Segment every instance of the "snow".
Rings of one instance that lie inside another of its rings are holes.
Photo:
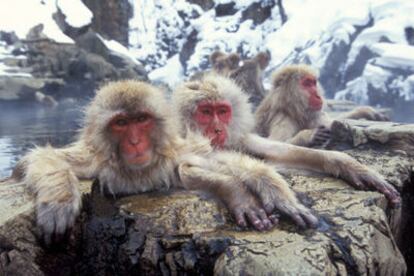
[[[30,29],[36,25],[43,24],[44,28],[43,33],[48,37],[58,42],[67,43],[73,43],[72,39],[71,39],[62,32],[54,21],[52,15],[56,10],[55,1],[49,0],[50,1],[30,0],[15,0],[11,1],[5,0],[0,0],[0,24],[0,30],[11,32],[14,31],[19,38],[25,38]],[[81,1],[79,0],[71,0],[74,1]]]
[[[149,74],[149,78],[154,81],[157,82],[165,83],[169,85],[169,87],[174,89],[183,79],[183,69],[179,61],[179,57],[177,54],[168,60],[166,66],[160,68],[153,71]]]
[[[400,68],[411,70],[414,65],[414,53],[413,46],[408,46],[403,28],[414,25],[414,1],[400,0],[318,0],[294,0],[282,1],[289,20],[282,26],[278,5],[273,6],[269,19],[257,25],[251,20],[242,20],[242,11],[257,0],[235,0],[237,12],[233,15],[217,17],[214,8],[205,12],[196,4],[192,4],[184,0],[129,0],[134,8],[134,16],[130,21],[130,48],[126,48],[116,41],[101,38],[107,47],[115,52],[140,61],[150,73],[149,77],[153,80],[166,82],[171,86],[199,71],[209,67],[208,57],[214,50],[219,49],[225,52],[239,52],[243,58],[250,57],[260,51],[269,50],[272,58],[265,75],[269,76],[271,71],[289,63],[306,62],[319,69],[326,65],[334,46],[349,45],[349,52],[344,55],[345,63],[338,67],[338,72],[343,72],[355,63],[362,47],[366,47],[380,56],[369,61],[359,79],[349,83],[348,92],[356,93],[368,84],[377,88],[387,88],[381,78],[390,78],[389,73],[382,68]],[[0,6],[7,7],[0,10],[0,30],[13,31],[21,38],[25,37],[30,28],[38,24],[43,24],[45,35],[59,42],[73,43],[73,41],[61,32],[52,17],[58,6],[67,17],[68,23],[75,27],[85,26],[91,22],[93,15],[81,0],[0,0]],[[189,55],[189,59],[182,64],[180,60],[187,52],[181,52],[190,34],[196,34],[196,43]],[[411,87],[412,81],[402,78],[398,84],[399,88],[409,99],[413,93],[406,87]],[[234,2],[229,0],[215,0],[216,5]],[[277,1],[261,1],[262,8]],[[365,95],[357,97],[362,101],[367,100]],[[2,66],[0,70],[4,73],[9,69]],[[356,30],[362,30],[356,37]],[[265,78],[265,85],[270,81]]]
[[[370,48],[375,52],[382,56],[376,59],[376,64],[381,65],[384,67],[393,68],[410,69],[414,69],[414,47],[408,45],[385,43],[374,43]]]
[[[92,22],[93,15],[91,11],[79,0],[57,0],[57,4],[58,6],[66,17],[66,22],[73,27],[79,28],[89,24]]]
[[[74,27],[81,27],[85,25],[90,24],[93,16],[90,10],[79,0],[58,0],[55,4],[55,0],[15,0],[11,1],[5,0],[0,0],[0,30],[11,32],[14,31],[19,38],[25,38],[31,28],[39,24],[43,24],[44,28],[43,33],[49,38],[61,43],[73,43],[73,40],[64,34],[59,28],[52,17],[53,13],[57,11],[57,4],[66,17],[66,19],[69,24]]]
[[[21,56],[13,56],[11,53],[11,49],[6,46],[5,43],[0,42],[0,76],[4,76],[23,77],[32,77],[32,75],[28,73],[23,72],[22,73],[20,68],[19,67],[15,67],[7,66],[3,61],[2,63],[3,60],[8,58],[9,57],[13,57],[13,59],[24,59],[27,57]]]

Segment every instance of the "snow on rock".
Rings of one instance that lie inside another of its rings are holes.
[[[164,83],[168,84],[169,87],[174,89],[183,79],[184,75],[183,73],[183,69],[180,63],[178,54],[176,54],[176,55],[169,59],[167,62],[166,66],[160,68],[152,71],[149,75],[149,78],[155,82]]]
[[[79,28],[83,26],[91,24],[93,16],[92,12],[79,0],[58,0],[57,3],[58,6],[62,12],[66,17],[66,22],[73,27]]]
[[[1,6],[0,11],[0,30],[10,32],[14,31],[19,38],[25,38],[31,28],[41,23],[44,27],[43,32],[47,37],[56,41],[56,42],[69,43],[73,43],[73,41],[61,31],[54,21],[52,16],[56,11],[55,1],[25,0],[12,0],[14,1],[1,0],[0,3]],[[72,2],[76,2],[81,0],[72,0]]]

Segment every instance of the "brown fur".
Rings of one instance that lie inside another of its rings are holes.
[[[319,145],[318,140],[323,144],[329,140],[329,132],[322,128],[329,129],[332,121],[327,114],[321,111],[311,111],[308,106],[308,101],[299,85],[299,80],[306,75],[311,75],[318,79],[318,74],[310,67],[306,65],[292,65],[283,68],[273,74],[272,81],[272,88],[260,104],[255,112],[256,122],[256,130],[261,136],[268,137],[273,140],[283,141],[300,146],[306,146]],[[342,118],[384,120],[387,118],[381,115],[371,108],[367,107],[361,107],[341,117]],[[323,98],[323,90],[318,84],[319,95]]]
[[[227,55],[221,52],[214,52],[210,58],[214,72],[220,75],[229,77],[235,81],[250,97],[250,101],[255,106],[260,103],[265,95],[265,90],[262,83],[262,72],[268,65],[270,61],[270,54],[267,52],[259,52],[257,55],[250,59],[243,60],[243,62],[239,67],[240,57],[234,53]]]

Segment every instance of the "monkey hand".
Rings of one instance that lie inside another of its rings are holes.
[[[299,226],[303,228],[307,228],[309,227],[314,228],[318,225],[318,220],[309,209],[300,203],[294,193],[283,179],[279,179],[265,180],[264,178],[260,185],[250,185],[249,188],[257,195],[264,207],[266,212],[271,220],[275,223],[275,218],[277,221],[277,216],[273,213],[277,211],[289,217]]]
[[[234,196],[228,194],[224,201],[227,206],[234,216],[237,224],[242,227],[247,227],[248,224],[250,224],[257,230],[262,231],[269,230],[278,223],[278,218],[274,215],[268,217],[265,211],[256,200],[255,196],[243,188],[239,191],[233,193]]]
[[[365,190],[375,190],[383,194],[389,201],[393,207],[398,208],[401,203],[401,198],[399,192],[390,184],[377,172],[365,166],[346,154],[337,152],[340,156],[335,163],[336,169],[339,169],[339,176],[358,189]]]
[[[311,139],[309,143],[309,147],[322,148],[326,146],[329,142],[331,139],[331,130],[328,128],[324,126],[320,126],[314,130],[312,134]]]
[[[349,117],[351,119],[364,119],[374,121],[388,121],[391,119],[387,116],[377,111],[373,108],[369,106],[362,106],[354,109]]]
[[[77,182],[77,178],[72,178],[69,173],[66,178],[60,178],[63,182],[53,182],[54,186],[50,186],[44,189],[39,190],[36,196],[36,215],[37,225],[40,231],[42,237],[42,241],[48,246],[52,244],[62,242],[68,235],[80,210],[81,202],[81,198],[76,186],[73,185],[68,185],[68,180]],[[64,189],[69,186],[73,189]],[[59,177],[54,179],[54,180],[59,179]]]

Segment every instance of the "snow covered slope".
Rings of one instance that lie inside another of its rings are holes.
[[[134,16],[130,21],[130,46],[128,56],[134,57],[146,66],[151,80],[169,83],[171,87],[198,71],[208,68],[208,56],[216,49],[228,52],[238,52],[244,57],[251,57],[259,51],[268,50],[273,58],[265,74],[265,83],[269,83],[269,78],[272,71],[284,65],[295,63],[308,63],[320,70],[320,79],[328,97],[332,98],[353,100],[360,103],[397,108],[403,105],[414,108],[414,16],[414,1],[404,0],[281,0],[233,0],[129,0],[134,8]],[[73,42],[60,31],[52,17],[58,6],[67,17],[67,22],[76,27],[91,23],[91,12],[78,0],[18,0],[12,1],[0,0],[0,13],[0,30],[9,31],[14,30],[20,38],[24,38],[29,29],[39,23],[44,24],[44,33],[58,42]]]
[[[236,1],[216,0],[210,9],[189,3],[198,1],[170,0],[131,1],[135,8],[135,15],[131,22],[131,50],[151,73],[150,78],[166,82],[173,86],[183,78],[190,76],[195,72],[207,68],[209,54],[217,48],[227,52],[238,52],[246,58],[262,50],[269,50],[272,56],[271,63],[266,72],[266,83],[273,70],[286,64],[299,63],[308,63],[320,70],[320,78],[328,97],[353,100],[360,103],[395,107],[400,102],[413,101],[414,97],[413,81],[414,77],[413,61],[414,57],[414,1],[400,0],[321,0],[317,1],[305,0],[295,0],[283,1],[283,12],[276,1],[258,1],[250,0]],[[287,15],[287,22],[282,24],[283,13]]]

